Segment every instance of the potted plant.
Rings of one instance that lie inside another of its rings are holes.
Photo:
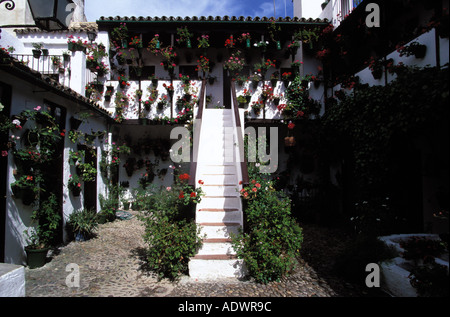
[[[33,49],[32,51],[33,53],[34,58],[39,59],[42,54],[43,43],[32,43]]]
[[[239,108],[244,108],[248,105],[247,98],[243,95],[241,95],[237,97],[237,100]]]
[[[83,210],[78,210],[71,213],[68,220],[67,225],[70,230],[73,234],[75,240],[80,242],[85,241],[90,238],[94,236],[98,225],[97,216],[94,211],[87,209],[81,209]]]
[[[294,136],[291,135],[292,132],[295,127],[295,124],[291,122],[288,125],[288,135],[289,136],[285,137],[285,146],[288,147],[293,147],[296,145],[296,141]]]
[[[59,223],[61,219],[60,215],[56,212],[58,205],[56,195],[52,193],[47,199],[43,201],[39,207],[33,211],[32,220],[38,224],[36,227],[30,228],[24,231],[27,242],[25,249],[27,256],[27,260],[28,266],[32,269],[45,265],[48,251],[55,239],[58,229]]]
[[[408,56],[406,57],[413,55],[417,58],[419,59],[424,58],[426,54],[427,46],[419,43],[415,41],[410,44],[406,46],[403,46],[397,47],[397,51],[399,52],[401,57],[404,56]]]
[[[72,116],[70,119],[70,125],[72,130],[77,130],[82,123],[83,121]]]
[[[46,262],[47,254],[50,248],[40,241],[37,231],[40,229],[36,228],[31,228],[24,231],[26,238],[27,246],[24,248],[26,253],[27,259],[27,264],[30,269],[35,269],[44,266]]]
[[[68,184],[68,188],[71,192],[74,197],[76,197],[80,196],[81,190],[81,180],[79,176],[77,175],[70,175],[70,178]]]
[[[191,39],[193,36],[193,34],[189,32],[187,27],[186,26],[184,27],[177,28],[177,33],[178,37],[176,40],[179,45],[185,43],[187,48],[191,48],[192,47],[190,38]]]
[[[64,62],[69,62],[71,58],[70,52],[65,51],[64,53],[63,51],[63,58]]]
[[[274,72],[271,76],[271,79],[270,77],[272,87],[274,87],[275,88],[277,84],[279,77],[279,72],[278,71]]]
[[[111,100],[111,98],[114,92],[114,87],[112,86],[106,86],[105,99],[105,101],[110,102]]]
[[[125,210],[129,210],[130,208],[130,203],[131,205],[130,201],[126,200],[128,199],[123,199],[122,202],[124,211]]]

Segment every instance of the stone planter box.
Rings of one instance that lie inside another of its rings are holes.
[[[435,234],[399,234],[389,236],[379,237],[378,239],[384,242],[387,246],[392,247],[396,252],[397,250],[399,256],[389,260],[379,263],[381,274],[381,287],[384,292],[394,297],[417,297],[418,295],[417,290],[411,285],[409,277],[410,273],[410,269],[414,267],[414,262],[411,260],[406,260],[400,256],[405,250],[400,247],[400,242],[405,241],[413,237],[424,237],[431,240],[440,240],[439,236]],[[449,267],[448,254],[447,254],[435,259],[436,263],[442,265]]]

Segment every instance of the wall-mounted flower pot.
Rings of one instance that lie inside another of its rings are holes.
[[[42,49],[42,52],[43,56],[48,56],[49,54],[49,50],[47,49]]]
[[[82,122],[83,121],[75,118],[76,117],[71,117],[70,120],[70,125],[72,130],[77,130],[81,124]]]
[[[288,147],[292,147],[296,145],[295,137],[291,136],[289,136],[285,138],[285,146]]]
[[[39,59],[41,57],[42,53],[42,51],[40,50],[32,50],[33,56],[34,58]]]
[[[427,49],[427,46],[423,45],[418,45],[420,46],[417,46],[415,51],[414,54],[417,59],[421,59],[425,57]]]
[[[374,79],[378,80],[381,79],[383,71],[382,73],[382,70],[374,70],[373,69],[372,74],[374,78]]]
[[[79,197],[81,193],[81,189],[80,187],[76,187],[72,189],[71,192],[74,197]]]

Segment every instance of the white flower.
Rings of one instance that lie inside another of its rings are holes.
[[[15,119],[11,122],[15,125],[18,126],[20,126],[21,122],[17,119]]]

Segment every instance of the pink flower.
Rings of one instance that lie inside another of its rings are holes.
[[[6,157],[8,154],[8,152],[6,151],[2,151],[2,157]]]
[[[169,191],[171,190],[171,187],[167,187],[166,190]]]
[[[41,106],[36,106],[38,107],[34,108],[35,111],[39,111],[41,108]]]

